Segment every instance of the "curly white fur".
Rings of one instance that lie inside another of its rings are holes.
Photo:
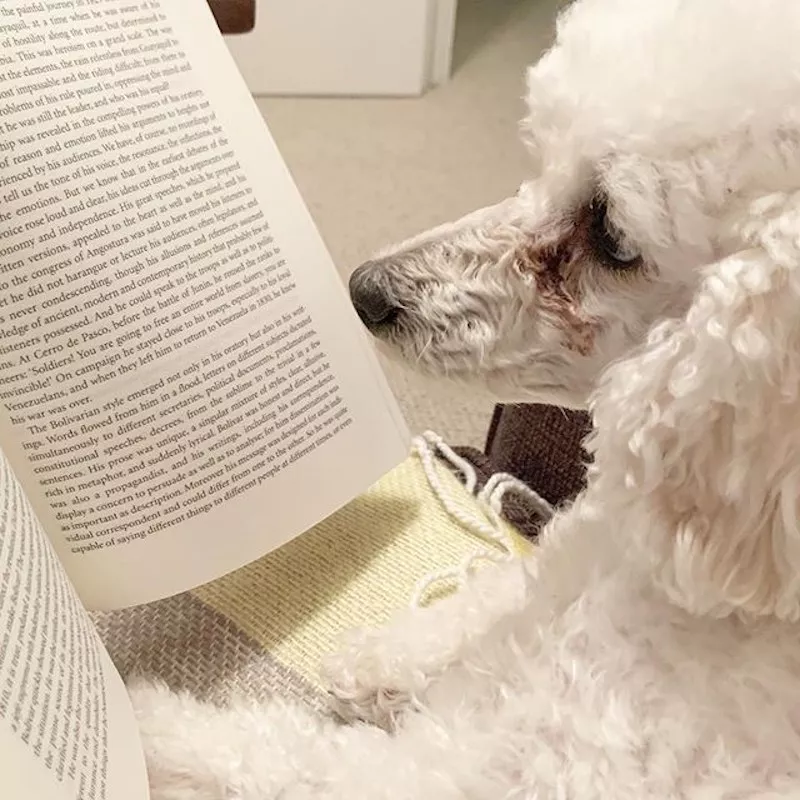
[[[150,766],[154,800],[384,799],[611,798],[769,799],[800,797],[800,139],[800,5],[777,0],[581,0],[564,15],[555,47],[531,73],[530,138],[543,166],[542,176],[511,201],[417,240],[381,261],[394,287],[421,287],[402,327],[384,336],[406,355],[490,380],[506,397],[540,397],[544,391],[580,404],[605,368],[594,399],[593,465],[586,491],[548,525],[534,559],[482,572],[465,591],[429,609],[405,612],[384,630],[359,634],[327,665],[331,687],[350,718],[381,722],[391,733],[363,723],[339,725],[283,703],[215,709],[149,685],[132,686]],[[601,185],[614,228],[643,253],[635,271],[624,274],[569,237],[579,230],[581,209]],[[539,245],[553,235],[562,249]]]

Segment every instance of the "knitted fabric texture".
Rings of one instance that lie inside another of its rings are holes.
[[[267,556],[213,582],[186,593],[145,606],[93,615],[102,638],[123,678],[133,674],[161,679],[174,689],[185,689],[200,698],[222,703],[234,693],[262,700],[277,693],[322,708],[325,696],[317,675],[322,656],[336,647],[339,636],[352,627],[381,625],[397,610],[408,605],[424,578],[464,562],[487,543],[452,515],[433,492],[419,458],[413,455],[360,497],[300,537]],[[437,462],[437,475],[451,501],[466,518],[482,515],[480,504],[445,466]],[[528,543],[506,522],[502,520],[503,536],[525,549]]]
[[[123,678],[135,673],[164,680],[172,689],[186,689],[199,698],[221,703],[234,694],[262,701],[276,694],[324,709],[325,697],[317,675],[322,655],[335,648],[340,634],[353,627],[378,625],[415,598],[429,602],[449,589],[454,567],[471,566],[476,552],[487,548],[487,537],[477,534],[450,512],[433,490],[420,457],[412,456],[360,497],[294,541],[254,563],[196,590],[145,606],[93,615],[101,636]],[[555,506],[571,499],[582,487],[585,470],[580,442],[589,428],[585,417],[537,406],[500,407],[495,417],[487,454],[456,447],[456,454],[470,463],[474,485],[465,488],[466,471],[433,447],[437,478],[448,498],[467,519],[486,518],[486,509],[476,497],[496,473],[511,471],[528,481],[537,492],[506,491],[498,496],[503,538],[524,550],[549,515],[538,496]]]

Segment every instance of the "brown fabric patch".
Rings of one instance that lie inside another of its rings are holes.
[[[256,701],[265,701],[274,696],[297,700],[319,710],[327,708],[324,695],[292,670],[279,663],[228,619],[189,593],[185,593],[154,603],[111,612],[97,612],[92,615],[98,631],[117,669],[125,680],[134,675],[162,680],[174,691],[186,690],[200,700],[223,704],[233,696],[244,696]]]
[[[584,487],[589,456],[581,445],[592,428],[589,414],[541,404],[496,406],[488,435],[485,454],[471,448],[456,448],[457,452],[475,467],[481,488],[491,475],[498,472],[507,472],[520,479],[555,507],[571,502]],[[527,537],[535,539],[545,521],[535,506],[527,499],[517,493],[507,493],[503,499],[502,514]]]
[[[569,502],[585,487],[587,466],[591,459],[583,447],[583,442],[592,429],[589,413],[540,404],[520,404],[516,405],[497,405],[487,440],[486,453],[496,471],[509,472],[522,480],[556,507]]]
[[[510,491],[504,494],[502,502],[502,515],[510,523],[525,537],[532,540],[536,539],[542,527],[548,520],[541,514],[539,508],[521,494]],[[474,448],[466,447],[456,447],[455,452],[472,464],[476,471],[478,489],[482,488],[493,474],[497,472],[491,461],[485,454]],[[444,460],[454,471],[459,472],[448,462]]]

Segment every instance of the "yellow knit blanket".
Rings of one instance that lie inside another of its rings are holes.
[[[198,696],[222,702],[232,691],[261,699],[276,692],[319,705],[323,699],[316,674],[323,654],[335,648],[340,634],[353,627],[381,625],[395,611],[408,604],[416,585],[426,574],[461,562],[467,555],[486,545],[450,515],[432,489],[418,457],[413,455],[355,501],[281,549],[229,575],[186,594],[146,606],[95,616],[102,636],[123,677],[132,670],[164,680],[174,688],[185,688]],[[478,503],[445,466],[438,464],[435,472],[452,503],[467,514],[482,516]],[[522,549],[528,544],[505,522],[507,532]],[[267,508],[263,524],[269,525]]]

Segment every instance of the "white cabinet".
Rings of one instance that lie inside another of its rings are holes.
[[[257,0],[255,29],[249,33],[226,36],[228,45],[253,94],[413,96],[449,77],[456,0]]]

